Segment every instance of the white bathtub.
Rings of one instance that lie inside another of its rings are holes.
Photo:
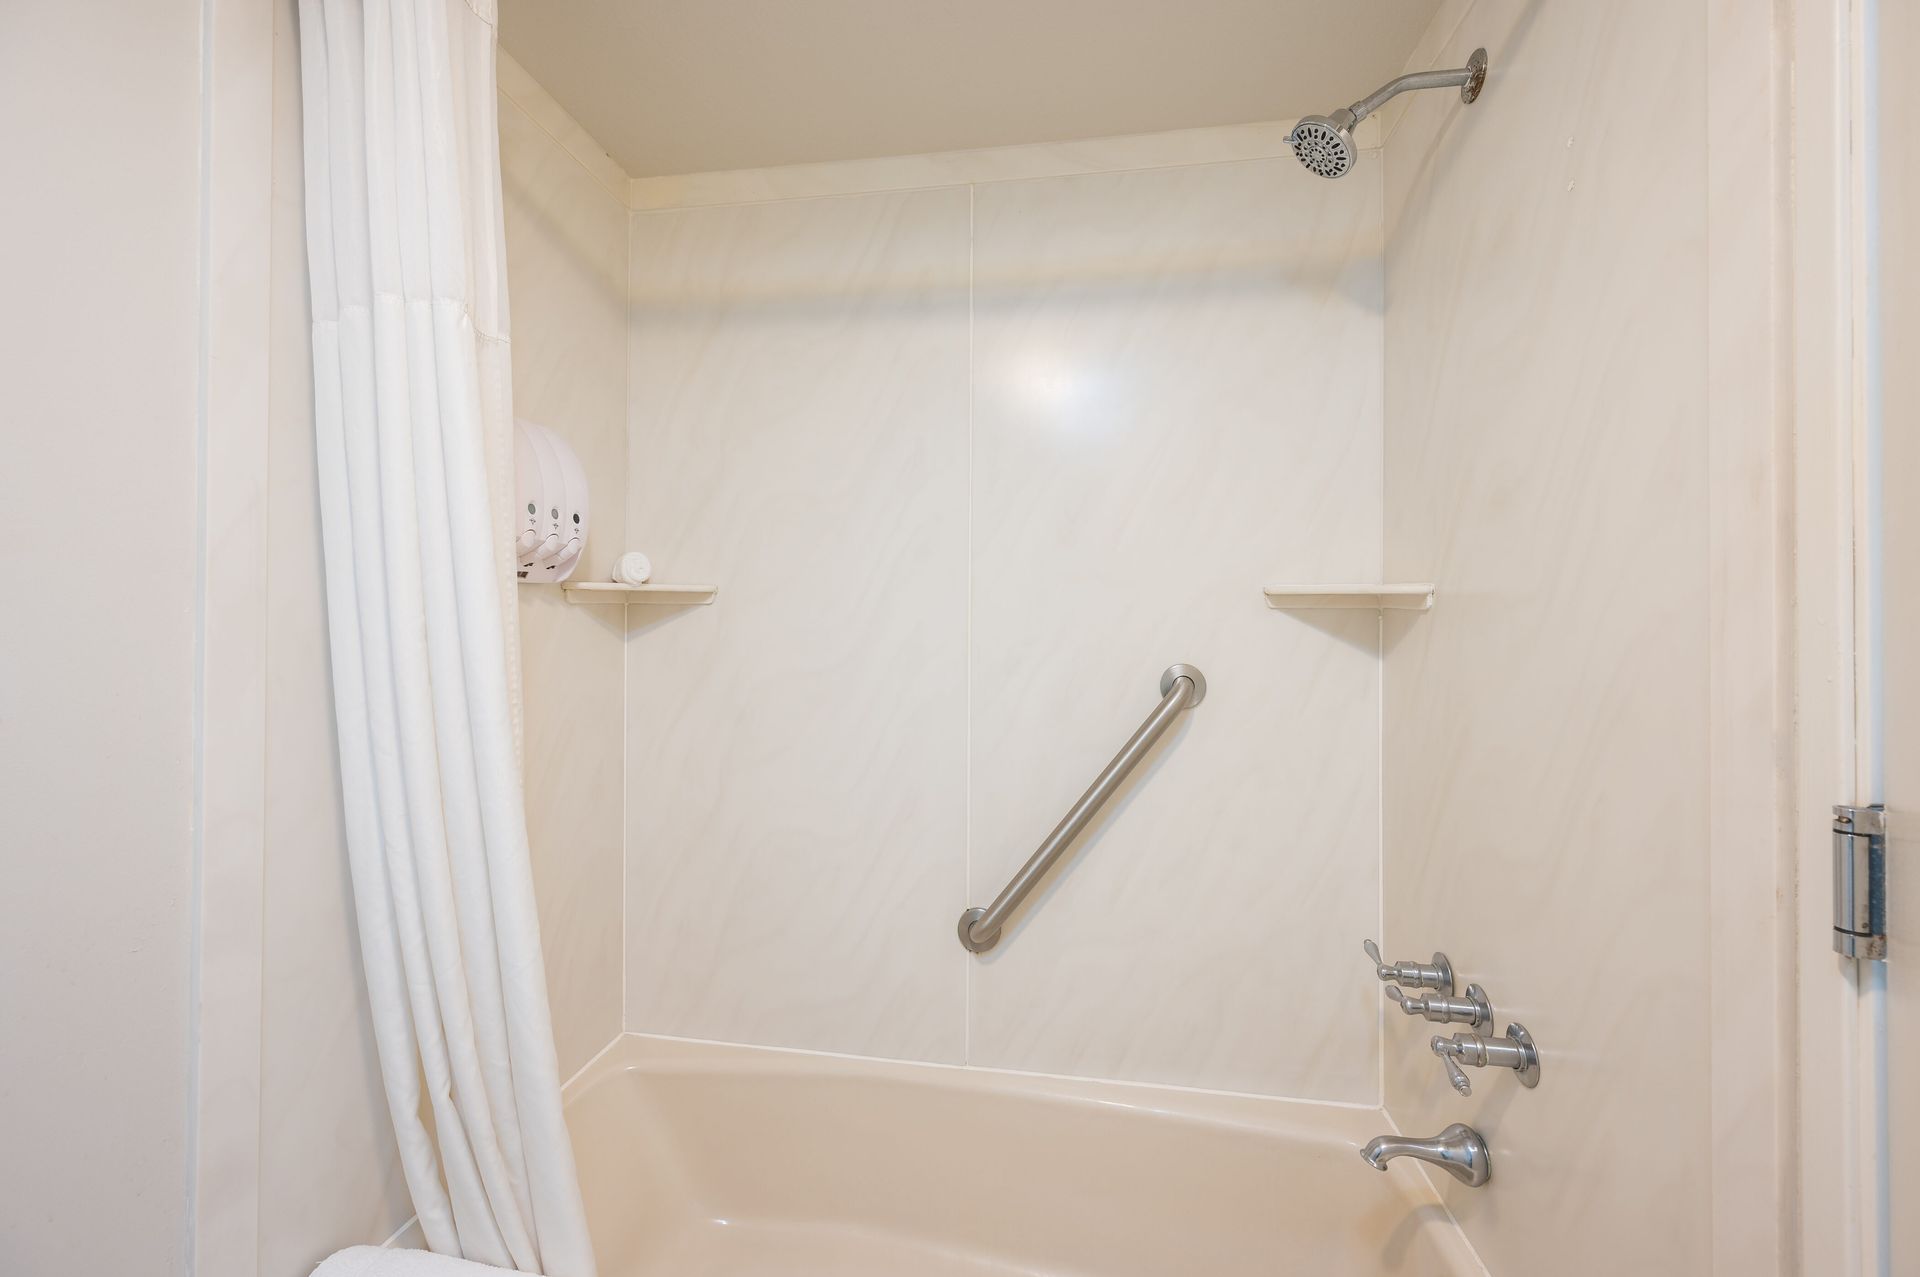
[[[1387,1127],[1377,1111],[629,1036],[614,1045],[570,1087],[568,1112],[602,1277],[947,1277],[1028,1274],[1122,1277],[1419,1274],[1485,1274],[1418,1168],[1403,1159],[1382,1175],[1365,1166],[1354,1150]]]

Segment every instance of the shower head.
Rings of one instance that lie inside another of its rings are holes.
[[[1416,73],[1399,77],[1360,101],[1325,116],[1307,116],[1300,119],[1287,139],[1301,164],[1311,172],[1325,178],[1339,178],[1351,170],[1358,159],[1353,134],[1354,127],[1391,98],[1409,90],[1459,87],[1463,104],[1475,102],[1486,80],[1488,61],[1486,49],[1475,49],[1464,68]]]
[[[1300,119],[1288,139],[1299,162],[1311,172],[1325,178],[1338,178],[1348,172],[1357,160],[1357,151],[1351,130],[1358,120],[1350,110],[1340,109],[1331,116],[1308,116]]]

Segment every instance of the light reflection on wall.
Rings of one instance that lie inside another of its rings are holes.
[[[1014,406],[1033,417],[1036,423],[1079,434],[1099,429],[1107,418],[1100,410],[1112,394],[1112,379],[1096,365],[1055,347],[1029,351],[1007,366],[999,379],[1001,391]]]

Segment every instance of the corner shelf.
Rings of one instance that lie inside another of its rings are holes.
[[[699,606],[712,604],[717,594],[718,586],[658,584],[629,585],[615,582],[569,582],[561,582],[561,588],[570,602],[580,603],[598,599],[617,599],[626,603],[656,606]]]
[[[1280,610],[1346,609],[1381,609],[1425,611],[1432,607],[1436,588],[1432,583],[1406,583],[1402,584],[1276,584],[1263,587],[1268,606]]]

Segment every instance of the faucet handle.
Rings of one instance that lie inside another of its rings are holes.
[[[1453,1042],[1441,1035],[1435,1034],[1431,1040],[1431,1048],[1442,1062],[1452,1086],[1459,1094],[1466,1096],[1471,1094],[1471,1082],[1455,1059],[1460,1050]]]
[[[1454,976],[1450,963],[1443,953],[1435,952],[1432,964],[1404,963],[1385,963],[1375,942],[1368,938],[1363,943],[1363,949],[1376,966],[1376,973],[1381,982],[1415,988],[1429,988],[1443,991],[1450,998],[1454,991]]]
[[[1487,995],[1480,985],[1469,984],[1464,998],[1453,998],[1436,993],[1425,996],[1410,997],[1397,986],[1389,985],[1385,991],[1387,996],[1399,1005],[1405,1015],[1420,1015],[1434,1023],[1464,1023],[1473,1028],[1492,1025],[1493,1015]]]
[[[1495,1066],[1512,1069],[1523,1086],[1532,1088],[1538,1085],[1540,1070],[1538,1050],[1527,1030],[1518,1023],[1511,1022],[1503,1038],[1497,1038],[1469,1033],[1458,1033],[1449,1038],[1435,1034],[1431,1040],[1431,1050],[1442,1060],[1454,1089],[1463,1095],[1471,1095],[1471,1085],[1461,1068],[1462,1063],[1475,1067]]]

